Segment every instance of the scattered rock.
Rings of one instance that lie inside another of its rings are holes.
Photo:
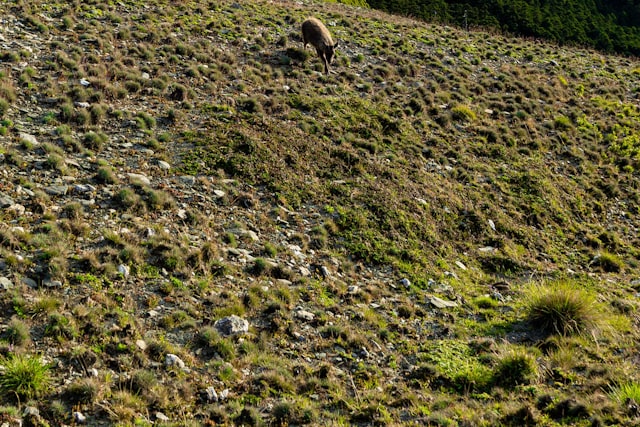
[[[192,186],[196,184],[196,177],[188,175],[186,175],[178,177],[178,180],[183,184],[188,186]]]
[[[19,134],[19,139],[28,143],[35,145],[39,145],[37,138],[33,135],[26,133],[22,132],[20,133]]]
[[[411,285],[410,279],[404,278],[399,281],[399,282],[401,285],[407,288],[409,288]]]
[[[309,269],[303,266],[300,266],[298,270],[300,275],[304,277],[308,277],[311,276],[311,273]]]
[[[316,316],[312,313],[308,311],[301,309],[297,309],[299,310],[294,311],[294,317],[295,317],[302,320],[309,321],[313,321],[315,317]]]
[[[447,308],[457,307],[458,305],[456,302],[452,301],[447,301],[442,299],[435,296],[429,296],[428,299],[429,303],[435,307],[440,309]]]
[[[9,207],[15,204],[14,200],[10,197],[4,193],[0,193],[0,208],[4,209]]]
[[[75,411],[74,413],[73,411],[73,418],[76,424],[85,424],[87,420],[86,416],[80,412],[79,411]]]
[[[259,241],[259,237],[258,236],[255,232],[251,230],[241,229],[231,229],[230,232],[239,237],[246,237],[253,241],[253,242],[257,242]]]
[[[125,279],[129,277],[130,272],[130,268],[127,266],[123,264],[119,264],[117,268],[118,273],[122,275]]]
[[[157,161],[158,167],[162,170],[163,170],[167,171],[171,169],[171,165],[167,162],[165,161],[159,160]]]
[[[150,179],[146,176],[141,174],[133,173],[128,173],[127,175],[129,179],[130,182],[134,183],[138,182],[144,185],[151,185],[151,183]]]
[[[43,427],[50,425],[46,421],[42,419],[38,408],[33,406],[26,406],[24,410],[22,415],[24,424],[21,425],[37,427]]]
[[[493,299],[497,301],[504,302],[506,301],[505,297],[499,292],[497,291],[493,291],[490,296]]]
[[[23,205],[19,204],[15,204],[13,205],[8,207],[7,210],[8,212],[12,212],[17,216],[21,216],[25,214],[26,210],[26,209]]]
[[[0,277],[0,289],[7,290],[12,289],[14,286],[13,282],[9,279],[5,277]]]
[[[330,273],[327,267],[323,265],[317,264],[313,264],[310,266],[311,271],[315,274],[319,275],[321,278],[326,279],[330,277]]]
[[[68,186],[64,185],[55,185],[51,186],[45,187],[44,191],[48,194],[54,196],[63,196],[67,194],[68,190]]]
[[[320,266],[319,270],[322,277],[326,279],[330,277],[330,273],[327,267],[323,265],[324,266]]]
[[[89,193],[97,191],[95,186],[88,184],[77,184],[73,186],[73,190],[76,192],[81,193]]]
[[[30,278],[26,277],[25,277],[23,278],[22,279],[22,283],[29,287],[33,289],[37,289],[38,287],[38,283],[34,280]]]
[[[219,397],[214,387],[212,386],[208,386],[201,394],[201,395],[204,401],[208,403],[213,403],[218,402]]]
[[[169,353],[165,357],[165,366],[170,367],[175,366],[179,368],[180,369],[184,369],[186,366],[184,362],[177,355]]]
[[[155,414],[155,417],[157,421],[164,422],[168,422],[170,419],[163,413],[159,411],[158,410]]]
[[[455,261],[456,266],[457,266],[462,270],[467,270],[467,267],[460,261]]]
[[[249,323],[247,320],[243,319],[236,315],[232,315],[218,320],[214,324],[214,326],[219,333],[224,336],[230,336],[241,335],[249,331]]]
[[[23,412],[23,416],[25,417],[32,416],[39,417],[40,415],[38,408],[33,406],[26,406]]]
[[[61,288],[63,287],[63,283],[61,281],[57,280],[43,280],[43,286],[47,288]]]

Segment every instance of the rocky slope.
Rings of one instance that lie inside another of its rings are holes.
[[[10,425],[213,425],[217,424],[414,425],[634,424],[637,412],[611,391],[635,379],[637,326],[638,186],[637,166],[640,69],[631,59],[425,24],[362,9],[309,2],[88,2],[56,3],[31,0],[0,5],[0,138],[1,276],[3,319],[2,421]],[[557,281],[570,281],[595,294],[596,327],[574,336],[546,334],[526,320],[531,293],[557,287]],[[341,44],[333,75],[323,76],[321,62],[301,47],[298,25],[311,13],[322,17]],[[44,379],[26,377],[31,388],[16,390],[9,373],[18,356],[44,362]]]

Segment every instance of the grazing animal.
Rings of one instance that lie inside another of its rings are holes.
[[[330,32],[321,21],[311,16],[302,23],[302,34],[305,50],[308,43],[314,46],[319,57],[323,60],[325,68],[325,73],[329,75],[329,65],[332,61],[335,53],[335,48],[338,44],[333,42]]]

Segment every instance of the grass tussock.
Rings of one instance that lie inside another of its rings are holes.
[[[561,281],[557,282],[548,282],[544,284],[535,286],[530,291],[530,295],[527,303],[528,321],[543,334],[550,335],[556,334],[563,335],[569,335],[591,333],[603,324],[606,314],[602,305],[598,303],[593,293],[581,288],[578,283],[571,281]]]
[[[0,364],[4,368],[0,376],[0,387],[6,396],[11,396],[20,399],[29,399],[38,397],[47,392],[52,382],[52,378],[49,366],[43,362],[41,357],[21,354],[15,354],[1,359]]]

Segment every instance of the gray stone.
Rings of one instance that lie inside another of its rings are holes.
[[[253,241],[254,242],[258,242],[259,238],[255,232],[251,230],[241,229],[231,229],[230,232],[238,236],[239,237],[246,237]]]
[[[19,204],[14,204],[5,209],[9,212],[13,212],[15,215],[20,216],[24,214],[26,210],[26,209],[23,205]]]
[[[149,178],[144,175],[140,174],[132,173],[128,173],[127,175],[129,178],[130,182],[138,182],[144,185],[151,185],[151,182]]]
[[[300,309],[294,312],[294,316],[299,319],[307,321],[311,321],[314,320],[315,316],[314,314],[308,311]]]
[[[184,184],[190,186],[195,184],[196,182],[196,177],[192,176],[180,176],[178,179]]]
[[[52,186],[49,186],[44,189],[47,194],[55,196],[63,196],[67,194],[68,190],[68,186],[64,185],[56,185]]]
[[[74,411],[76,412],[73,412],[73,417],[74,421],[78,424],[85,424],[87,420],[85,415],[78,411]]]
[[[27,188],[26,188],[19,186],[16,188],[16,192],[19,194],[24,193],[28,195],[30,197],[35,197],[35,192]]]
[[[0,208],[6,208],[15,204],[14,200],[10,197],[4,193],[0,193]]]
[[[63,286],[62,282],[58,280],[44,280],[42,285],[48,288],[62,288]]]
[[[320,266],[320,273],[323,278],[328,278],[330,277],[330,273],[327,267],[325,266]]]
[[[117,268],[118,273],[122,275],[125,279],[129,277],[130,271],[129,267],[123,264],[119,264]]]
[[[163,170],[169,170],[171,169],[171,165],[167,162],[166,161],[158,160],[158,162],[157,163],[159,168]]]
[[[305,277],[309,277],[311,274],[310,270],[307,268],[303,266],[300,266],[299,268],[299,272],[301,276]]]
[[[411,286],[411,283],[409,279],[405,278],[404,278],[399,281],[400,284],[408,288]]]
[[[497,301],[503,302],[505,301],[505,297],[499,292],[497,291],[493,291],[490,296],[493,299]]]
[[[179,368],[180,369],[184,369],[186,365],[185,364],[177,355],[169,353],[165,357],[165,366],[170,367],[175,366]]]
[[[7,290],[11,289],[14,285],[12,281],[6,277],[0,277],[0,289]]]
[[[39,143],[36,137],[33,135],[22,132],[20,133],[19,134],[19,138],[21,141],[25,141],[34,145],[38,145]]]
[[[39,288],[38,287],[38,285],[36,281],[30,278],[26,277],[25,276],[22,280],[22,284],[23,283],[29,287],[35,289]]]
[[[210,386],[205,389],[203,394],[205,399],[208,403],[213,403],[218,402],[219,398],[219,397],[216,391],[213,386]]]
[[[214,326],[219,333],[224,336],[231,336],[240,335],[248,332],[249,327],[249,323],[247,320],[243,319],[236,315],[232,315],[218,320],[214,324]]]
[[[430,296],[429,295],[428,300],[434,307],[442,309],[443,308],[448,308],[457,307],[458,305],[456,302],[452,301],[447,301],[442,299],[435,296]]]
[[[81,193],[84,193],[95,192],[97,188],[89,184],[77,184],[73,186],[74,191]]]
[[[168,417],[163,413],[159,411],[158,410],[155,414],[156,421],[157,420],[163,422],[167,422],[169,421],[169,417]]]
[[[40,413],[38,408],[33,406],[26,406],[23,412],[23,417],[26,419],[35,420],[40,418]]]

